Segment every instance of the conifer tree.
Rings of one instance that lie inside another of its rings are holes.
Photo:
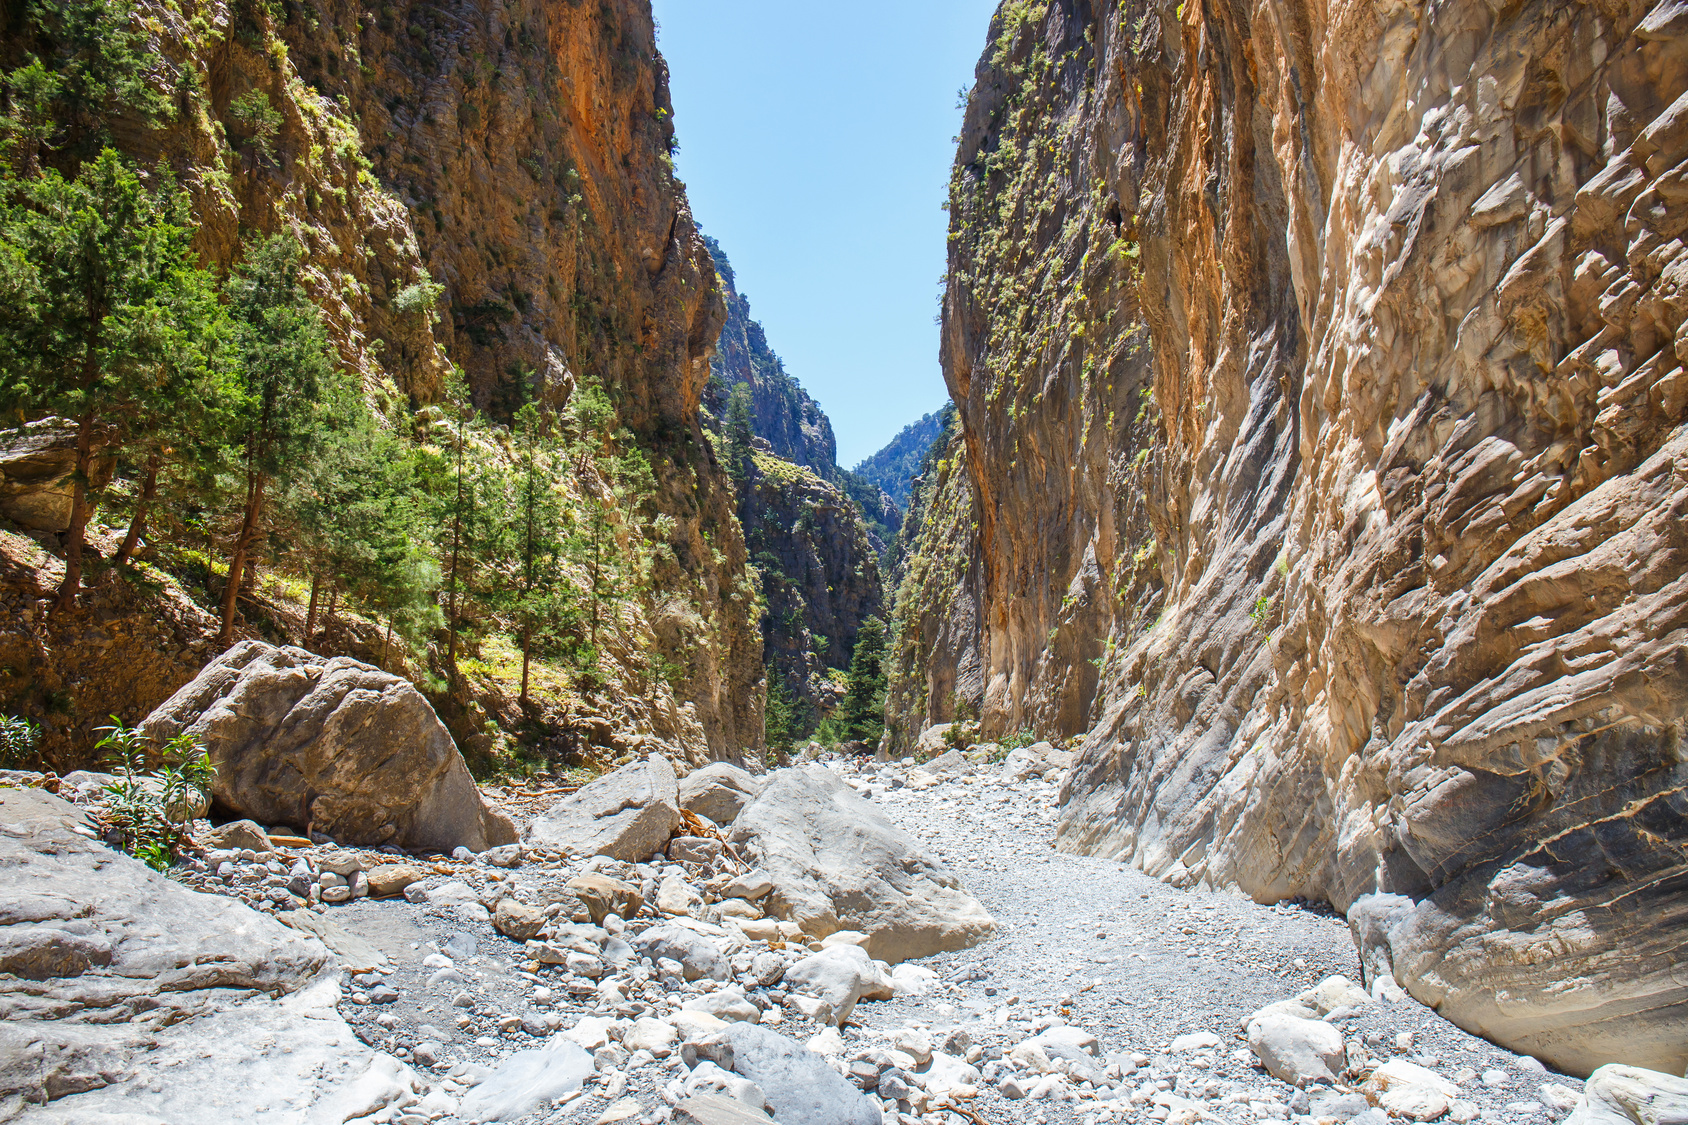
[[[847,674],[846,693],[839,709],[839,716],[846,739],[876,742],[883,732],[883,716],[887,683],[884,661],[886,646],[886,630],[883,622],[877,616],[871,616],[860,622],[850,668]]]
[[[729,395],[726,425],[726,454],[728,475],[736,483],[741,482],[748,477],[752,463],[752,401],[749,383],[740,383],[735,385]]]
[[[302,470],[325,436],[324,412],[318,406],[338,376],[320,309],[307,297],[299,278],[302,249],[292,235],[275,235],[254,246],[228,283],[229,308],[233,318],[239,389],[232,436],[244,492],[240,525],[231,549],[227,580],[222,598],[220,644],[231,642],[237,599],[249,559],[263,525],[267,489],[277,477],[285,483]]]
[[[446,446],[443,454],[430,457],[424,471],[431,500],[431,519],[439,535],[438,552],[446,594],[447,674],[452,686],[458,681],[457,658],[460,634],[483,562],[498,558],[501,539],[510,536],[501,499],[506,483],[498,466],[476,448],[489,440],[485,424],[471,402],[460,371],[447,383]]]
[[[571,629],[577,612],[573,592],[564,579],[561,566],[566,543],[563,506],[554,486],[557,469],[557,443],[553,422],[530,403],[517,412],[512,429],[517,452],[511,526],[514,532],[515,581],[507,587],[506,600],[516,624],[522,656],[520,702],[527,702],[532,652],[537,644],[553,643]]]
[[[331,423],[315,453],[280,501],[292,525],[295,558],[313,580],[304,641],[311,644],[324,585],[337,594],[342,588],[397,627],[402,637],[415,640],[443,618],[433,600],[441,579],[422,530],[425,516],[420,509],[416,457],[395,434],[375,420],[351,387],[341,386],[329,414]]]
[[[795,703],[782,675],[771,663],[766,670],[768,688],[764,716],[764,744],[768,753],[779,763],[786,762],[791,748],[796,726]]]
[[[217,372],[218,340],[225,323],[210,276],[196,266],[189,252],[188,200],[161,171],[151,191],[118,154],[108,148],[69,181],[51,169],[34,178],[0,183],[0,384],[0,409],[19,417],[59,415],[75,422],[77,441],[70,524],[65,537],[66,565],[55,608],[74,606],[82,581],[85,527],[94,503],[92,480],[96,455],[120,451],[127,442],[163,438],[202,419],[201,408],[225,398],[230,388]]]

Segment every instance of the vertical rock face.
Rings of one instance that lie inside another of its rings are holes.
[[[876,552],[854,504],[839,488],[809,470],[760,450],[744,483],[739,513],[753,563],[761,574],[766,607],[762,622],[765,655],[801,706],[800,719],[806,729],[833,708],[842,686],[831,673],[848,669],[861,622],[881,611],[883,596]]]
[[[1344,908],[1374,890],[1416,900],[1388,930],[1394,972],[1413,993],[1465,1027],[1578,1072],[1614,1060],[1678,1073],[1687,1061],[1688,991],[1673,968],[1683,960],[1688,691],[1688,380],[1677,352],[1688,223],[1688,26],[1675,3],[1289,3],[1088,5],[1004,3],[971,98],[952,191],[952,274],[945,316],[945,371],[961,414],[961,439],[933,506],[953,512],[947,534],[926,516],[923,564],[957,578],[976,567],[977,610],[900,602],[903,675],[927,693],[904,693],[903,733],[945,715],[931,697],[975,663],[985,729],[1087,734],[1066,791],[1061,847],[1121,856],[1177,884],[1233,887],[1262,900],[1308,894]]]
[[[219,269],[232,263],[247,232],[292,231],[306,249],[305,283],[324,313],[343,365],[359,374],[370,402],[398,425],[397,403],[437,403],[453,363],[465,370],[476,405],[501,420],[530,396],[558,403],[584,378],[601,382],[653,467],[657,491],[631,520],[653,543],[653,590],[631,643],[610,656],[638,680],[653,655],[683,672],[628,718],[699,759],[761,744],[762,675],[752,587],[728,485],[703,436],[698,416],[713,347],[725,315],[712,264],[672,169],[672,107],[647,0],[525,0],[496,4],[390,5],[213,3],[190,15],[161,0],[136,0],[132,25],[149,36],[150,83],[170,94],[176,115],[156,129],[122,117],[106,122],[119,145],[143,167],[166,162],[192,197],[199,251]],[[16,66],[37,46],[22,30],[0,41],[0,65]]]

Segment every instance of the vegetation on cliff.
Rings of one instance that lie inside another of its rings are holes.
[[[57,764],[85,759],[108,710],[139,719],[208,654],[201,617],[174,609],[163,633],[142,620],[181,600],[218,614],[221,641],[253,634],[382,662],[424,684],[474,761],[544,758],[594,745],[607,757],[655,745],[693,761],[759,747],[762,703],[756,596],[725,480],[698,425],[706,356],[722,314],[713,274],[668,161],[673,134],[648,9],[631,2],[586,7],[517,4],[492,21],[483,13],[364,14],[334,3],[182,7],[169,0],[30,0],[0,42],[5,98],[3,389],[13,418],[67,417],[78,432],[71,527],[8,556],[48,567],[62,607],[54,618],[28,611],[42,572],[9,571],[7,604],[23,607],[4,705],[43,722],[42,752]],[[126,679],[75,653],[73,638],[121,605],[127,622],[111,658],[148,671]],[[97,266],[111,287],[71,321],[64,291]]]

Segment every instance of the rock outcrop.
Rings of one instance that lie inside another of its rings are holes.
[[[1636,1067],[1609,1064],[1599,1068],[1590,1076],[1572,1113],[1566,1120],[1568,1125],[1646,1125],[1688,1119],[1688,1081],[1676,1076]]]
[[[951,273],[945,302],[944,365],[961,424],[925,517],[916,599],[901,602],[899,737],[977,707],[986,737],[1026,727],[1049,737],[1090,731],[1065,789],[1060,847],[1118,856],[1177,884],[1231,887],[1265,901],[1301,894],[1345,908],[1368,892],[1399,892],[1417,904],[1392,932],[1392,970],[1406,988],[1460,1025],[1579,1074],[1612,1060],[1678,1073],[1687,1062],[1688,992],[1678,977],[1688,905],[1675,879],[1685,840],[1688,609],[1688,380],[1675,342],[1684,323],[1681,163],[1688,154],[1688,30],[1675,3],[1158,4],[1139,0],[1107,9],[1054,0],[1001,6],[969,102],[951,187]]]
[[[302,282],[321,309],[343,368],[356,374],[376,414],[403,430],[423,429],[400,416],[439,402],[454,363],[466,372],[475,405],[499,422],[532,397],[559,406],[583,380],[602,384],[616,403],[619,452],[643,454],[655,487],[624,515],[621,535],[641,537],[652,564],[605,654],[607,681],[642,685],[600,701],[621,727],[701,764],[760,746],[764,676],[743,543],[733,518],[734,496],[704,436],[699,415],[712,351],[725,313],[711,262],[672,167],[673,112],[648,0],[582,5],[526,0],[493,13],[471,4],[378,12],[336,0],[299,19],[270,6],[222,8],[191,19],[165,0],[136,0],[132,22],[145,37],[145,78],[173,107],[155,129],[129,116],[91,122],[143,168],[165,163],[190,197],[199,255],[219,275],[235,263],[248,234],[290,230],[307,250]],[[54,523],[53,467],[19,494],[7,469],[0,504],[29,526]],[[51,58],[39,21],[20,21],[0,47],[7,70],[35,54]],[[440,708],[466,739],[492,713],[512,729],[533,719],[521,710],[520,706]],[[56,697],[51,708],[103,724],[113,707]],[[568,489],[602,493],[603,473],[583,464]],[[25,685],[31,695],[64,692],[37,679]],[[162,694],[121,717],[136,721]]]
[[[408,681],[344,657],[324,659],[304,650],[245,640],[226,651],[146,718],[141,728],[159,744],[185,732],[207,751],[218,772],[212,798],[225,809],[267,824],[292,825],[353,844],[478,851],[516,841],[515,825],[485,803],[450,735],[427,702]]]
[[[824,766],[810,766],[777,771],[762,794],[739,814],[730,837],[773,882],[773,890],[763,904],[769,915],[797,923],[805,933],[818,938],[846,928],[868,935],[864,947],[872,958],[892,962],[966,948],[992,935],[996,923],[940,860],[925,851]]]
[[[28,530],[61,532],[69,528],[76,457],[76,428],[73,422],[57,418],[45,418],[0,434],[0,516]],[[97,489],[109,482],[114,466],[110,458],[100,458],[89,485]]]
[[[38,790],[0,789],[0,1036],[0,1121],[24,1113],[30,1121],[71,1123],[110,1120],[252,1120],[258,1106],[291,1107],[298,1116],[276,1120],[345,1120],[416,1100],[426,1086],[395,1058],[364,1049],[334,1008],[340,994],[326,947],[230,899],[197,894],[96,842],[77,807]]]

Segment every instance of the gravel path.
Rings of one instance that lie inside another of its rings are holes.
[[[833,762],[844,778],[945,860],[1000,924],[996,938],[972,949],[923,960],[938,976],[924,995],[861,1003],[839,1039],[790,1014],[778,1030],[826,1051],[838,1068],[913,1028],[971,1055],[979,1071],[972,1107],[988,1125],[1167,1121],[1172,1125],[1206,1121],[1327,1125],[1359,1116],[1354,1125],[1383,1125],[1383,1116],[1356,1096],[1334,1103],[1328,1091],[1309,1098],[1257,1068],[1237,1030],[1245,1015],[1339,974],[1358,980],[1358,965],[1345,923],[1321,907],[1263,906],[1231,894],[1178,891],[1117,862],[1053,852],[1056,785],[1041,780],[1006,783],[993,771],[930,783],[909,767]],[[491,1067],[604,1009],[590,996],[569,997],[560,970],[524,973],[520,947],[459,908],[388,901],[359,901],[334,910],[330,917],[382,948],[395,962],[383,981],[399,994],[391,1004],[344,1003],[342,1010],[368,1042],[425,1066],[412,1051],[424,1040],[438,1042],[436,1074],[454,1097]],[[1408,997],[1370,1006],[1337,1025],[1375,1061],[1404,1057],[1459,1084],[1454,1120],[1544,1125],[1565,1113],[1550,1104],[1581,1086],[1453,1027]],[[624,1125],[661,1125],[683,1067],[678,1059],[621,1054],[575,1101],[522,1118],[522,1122],[595,1125],[611,1104],[638,1104]],[[1046,1096],[1016,1101],[998,1089],[1004,1077],[1031,1088],[1040,1075],[1009,1068],[1004,1057],[1016,1044],[1059,1021],[1092,1033],[1118,1068],[1101,1088],[1061,1082]],[[682,1000],[650,982],[628,987],[656,1015]],[[887,1106],[887,1125],[966,1125],[953,1114],[898,1115]],[[471,881],[557,877],[538,867],[502,874],[462,864]],[[424,957],[441,950],[451,953],[460,982],[439,982]],[[1195,1044],[1170,1052],[1174,1038],[1193,1035]]]
[[[1056,1017],[1097,1035],[1103,1051],[1148,1056],[1148,1066],[1124,1079],[1119,1092],[1073,1100],[1009,1101],[985,1083],[976,1107],[991,1121],[1053,1122],[1146,1119],[1151,1105],[1132,1106],[1119,1094],[1157,1083],[1200,1104],[1213,1119],[1240,1122],[1291,1118],[1296,1090],[1259,1070],[1237,1031],[1244,1017],[1273,1001],[1290,998],[1332,975],[1361,978],[1346,922],[1323,906],[1261,905],[1235,894],[1177,890],[1121,863],[1053,851],[1057,785],[1038,779],[1004,784],[994,773],[944,780],[929,788],[884,788],[869,767],[867,791],[895,822],[939,853],[1000,924],[997,938],[973,949],[926,959],[944,982],[932,995],[858,1007],[859,1017],[871,1032],[924,1022],[935,1028],[961,1022],[988,1054],[1010,1047]],[[1408,996],[1342,1023],[1346,1038],[1363,1040],[1375,1058],[1405,1057],[1454,1080],[1485,1121],[1542,1124],[1565,1115],[1536,1100],[1544,1081],[1580,1090],[1580,1083],[1464,1032]],[[1166,1053],[1175,1036],[1209,1032],[1221,1041],[1216,1049]],[[1397,1035],[1411,1032],[1411,1048],[1397,1051]],[[885,777],[907,776],[907,768],[892,768]]]

